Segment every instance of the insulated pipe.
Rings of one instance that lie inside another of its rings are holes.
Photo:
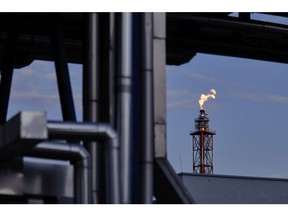
[[[26,155],[28,156],[46,158],[52,159],[69,160],[74,166],[74,195],[75,203],[84,204],[92,204],[91,181],[91,164],[90,155],[84,147],[78,144],[67,143],[55,142],[43,142],[34,147],[31,152]]]
[[[132,13],[121,13],[119,18],[119,38],[118,67],[117,86],[118,84],[117,93],[117,129],[119,136],[119,141],[121,145],[121,165],[123,196],[123,203],[131,203],[131,191],[132,183],[131,185],[132,159],[132,148],[131,129],[132,131],[131,122],[131,115],[132,117],[131,108],[132,106],[131,101],[132,95],[131,91],[132,81],[132,20]]]
[[[153,164],[154,152],[153,125],[154,121],[153,114],[153,18],[152,13],[143,13],[141,22],[142,42],[142,54],[141,65],[142,95],[141,99],[142,115],[141,123],[143,124],[142,128],[143,136],[141,140],[140,155],[140,195],[140,202],[149,204],[152,203],[153,195]]]
[[[98,14],[94,13],[87,13],[85,19],[85,23],[86,27],[85,32],[84,48],[83,69],[83,121],[88,122],[98,122],[99,98],[99,58],[99,27]],[[100,180],[101,176],[100,169],[101,167],[99,158],[100,152],[99,144],[98,146],[95,142],[88,142],[83,144],[90,154],[92,162],[92,180],[93,202],[96,203],[101,203],[100,198]]]
[[[73,96],[70,79],[66,55],[66,51],[64,45],[64,37],[62,19],[60,15],[53,17],[54,25],[50,27],[52,32],[51,36],[52,48],[53,52],[56,71],[58,88],[60,98],[63,120],[66,121],[76,121],[75,107],[74,105]]]
[[[68,139],[77,141],[81,140],[88,141],[105,141],[104,147],[105,149],[107,161],[106,162],[106,178],[108,182],[106,185],[106,203],[121,203],[120,171],[120,146],[119,146],[117,133],[112,129],[110,125],[106,124],[85,123],[69,122],[62,122],[50,121],[47,123],[48,133],[49,139]]]

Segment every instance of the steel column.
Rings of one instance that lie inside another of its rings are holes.
[[[76,121],[75,107],[74,105],[73,96],[70,79],[67,61],[65,48],[64,43],[64,37],[62,20],[61,15],[56,15],[53,20],[51,28],[52,33],[51,37],[52,47],[53,52],[56,71],[58,88],[60,99],[62,112],[63,120],[68,121]]]
[[[152,13],[143,13],[141,23],[142,40],[141,42],[142,46],[141,51],[142,51],[141,68],[141,78],[142,86],[141,104],[141,108],[142,112],[141,119],[143,137],[142,137],[141,141],[139,165],[140,171],[140,203],[152,203],[153,195],[153,163],[154,153],[153,126],[154,122],[153,113],[153,17]]]
[[[9,24],[11,25],[9,31],[8,30],[7,40],[4,53],[2,59],[1,77],[0,90],[0,124],[6,122],[7,115],[8,111],[9,100],[11,89],[12,79],[13,75],[13,71],[16,58],[16,54],[18,41],[19,32],[18,34],[18,24],[19,20],[11,20],[13,21]]]

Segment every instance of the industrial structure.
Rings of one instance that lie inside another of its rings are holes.
[[[0,68],[1,72],[0,99],[0,203],[177,203],[195,203],[194,190],[177,175],[167,159],[166,130],[166,65],[180,65],[188,62],[198,53],[206,53],[288,63],[288,26],[251,19],[250,13],[240,13],[233,17],[228,13],[0,13]],[[21,111],[11,119],[7,119],[14,68],[22,68],[31,64],[35,59],[54,62],[63,120],[59,121],[50,121],[44,111],[34,112]],[[82,93],[83,121],[78,121],[76,117],[68,67],[68,63],[82,64],[83,89]],[[202,118],[200,113],[199,127],[201,133],[201,122],[208,123],[202,110]],[[202,161],[198,168],[205,171],[205,165]],[[288,17],[287,13],[273,15]]]
[[[213,137],[216,133],[215,132],[210,130],[209,127],[209,119],[206,114],[204,109],[201,109],[200,112],[198,119],[195,119],[195,131],[191,132],[190,135],[192,136],[193,166],[193,173],[204,174],[213,174]]]

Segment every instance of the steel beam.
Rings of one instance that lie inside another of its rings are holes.
[[[154,140],[155,146],[153,184],[154,195],[156,198],[158,203],[195,203],[193,199],[177,175],[167,159],[166,132],[167,117],[166,116],[167,109],[166,104],[166,28],[166,13],[153,13],[153,75],[154,83],[153,81],[154,105]]]
[[[172,167],[166,158],[156,158],[154,162],[154,196],[155,196],[157,200],[157,204],[191,204],[196,203],[194,199],[192,197],[189,192],[181,181],[178,175],[177,175]]]
[[[64,41],[64,36],[62,20],[61,15],[55,15],[52,24],[51,29],[52,33],[51,36],[52,48],[53,52],[56,71],[58,88],[60,99],[62,112],[63,120],[68,121],[76,121],[75,107],[74,105],[73,96],[70,79],[67,61],[66,55],[66,51],[64,45],[65,39]]]
[[[0,124],[6,122],[7,115],[8,111],[9,100],[11,89],[14,65],[15,64],[17,47],[19,33],[18,30],[18,24],[19,20],[17,20],[17,16],[16,15],[16,20],[12,20],[12,22],[8,32],[6,44],[4,54],[2,58],[1,71],[0,95]]]

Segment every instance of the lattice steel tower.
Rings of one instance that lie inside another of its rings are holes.
[[[213,174],[213,137],[216,133],[213,131],[209,130],[209,119],[206,114],[204,109],[201,109],[200,112],[198,119],[195,119],[195,131],[191,132],[190,135],[192,136],[193,154],[193,173],[206,174]]]

